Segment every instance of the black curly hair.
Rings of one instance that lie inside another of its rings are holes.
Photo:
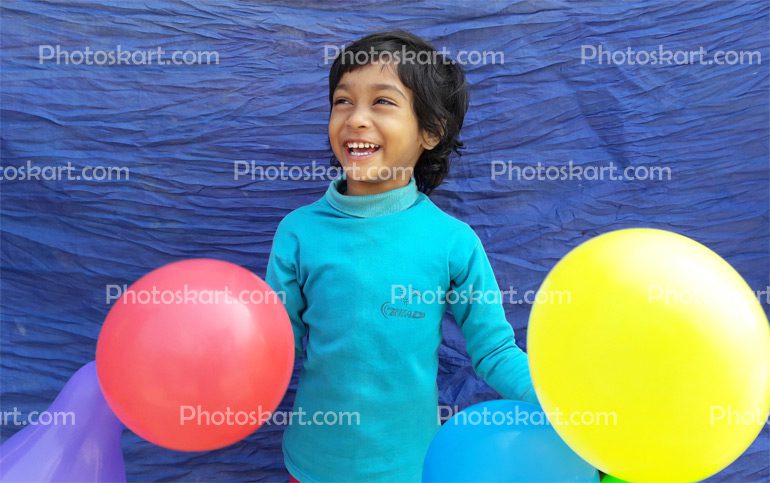
[[[434,148],[423,152],[415,165],[414,176],[418,189],[427,195],[443,181],[449,170],[449,157],[453,151],[459,156],[463,143],[458,139],[469,103],[469,95],[464,73],[460,65],[438,52],[426,41],[410,33],[398,30],[371,34],[358,40],[341,50],[331,67],[329,75],[329,101],[332,108],[334,91],[344,74],[358,69],[379,60],[394,59],[400,81],[413,92],[413,108],[420,128],[441,140]],[[334,155],[331,161],[333,167],[342,167]]]

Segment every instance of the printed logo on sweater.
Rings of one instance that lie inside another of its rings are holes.
[[[424,318],[426,314],[424,312],[410,308],[410,300],[412,296],[417,296],[419,301],[420,292],[416,290],[412,289],[410,293],[394,300],[394,302],[386,302],[381,305],[381,313],[386,318],[404,318],[419,319]]]

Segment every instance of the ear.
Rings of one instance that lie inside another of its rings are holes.
[[[429,134],[428,132],[423,130],[421,137],[421,144],[425,150],[430,151],[438,145],[441,137]]]

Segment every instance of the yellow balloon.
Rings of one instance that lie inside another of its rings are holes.
[[[632,482],[693,482],[712,476],[738,458],[759,434],[770,410],[770,325],[753,291],[728,263],[704,246],[684,236],[661,230],[636,228],[610,232],[587,241],[567,254],[551,271],[540,288],[531,312],[527,342],[532,378],[538,398],[557,432],[583,459],[604,472]]]

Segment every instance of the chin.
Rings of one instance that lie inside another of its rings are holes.
[[[371,184],[375,184],[382,183],[389,180],[375,178],[373,177],[362,176],[352,177],[348,176],[347,179],[350,180],[363,183]]]
[[[377,166],[369,166],[365,165],[359,166],[343,166],[347,178],[356,181],[376,183],[378,182],[387,181],[387,179],[381,178],[378,177],[378,173],[386,172],[386,168]]]

